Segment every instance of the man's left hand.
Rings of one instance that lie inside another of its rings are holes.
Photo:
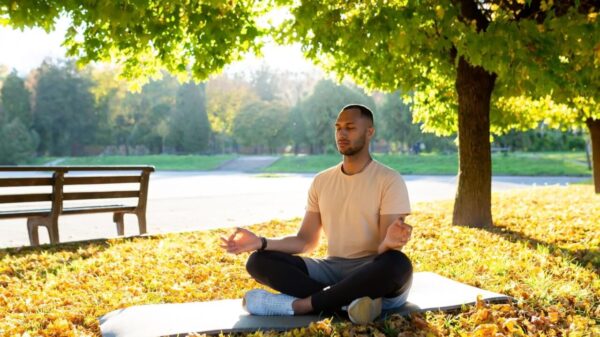
[[[393,223],[388,226],[385,237],[381,243],[378,250],[380,254],[390,249],[396,249],[401,248],[407,244],[411,237],[412,230],[412,226],[404,222],[402,218],[397,218]]]

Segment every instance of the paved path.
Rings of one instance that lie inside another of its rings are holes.
[[[273,177],[233,172],[169,172],[161,171],[153,174],[151,178],[148,205],[148,233],[159,233],[189,231],[223,227],[242,226],[267,221],[271,219],[287,219],[303,216],[307,192],[314,174],[284,174]],[[111,214],[88,214],[61,217],[59,230],[62,241],[75,241],[116,236],[116,231]],[[412,204],[418,202],[453,198],[455,193],[456,176],[405,176]],[[547,184],[565,184],[588,178],[550,177],[493,177],[493,190],[498,191]],[[0,247],[28,245],[25,219],[0,220]],[[125,219],[125,227],[126,235],[134,235],[138,233],[135,217],[129,214]],[[41,242],[48,242],[46,231],[42,229],[39,234]]]
[[[241,156],[225,163],[218,168],[218,171],[225,172],[260,172],[264,168],[268,167],[280,158],[279,156]]]

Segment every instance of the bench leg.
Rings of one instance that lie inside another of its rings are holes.
[[[116,224],[117,230],[117,232],[119,236],[123,236],[124,234],[124,213],[114,213],[113,216],[113,220]]]
[[[31,246],[39,246],[39,226],[46,227],[49,235],[50,243],[53,244],[59,243],[58,220],[51,217],[32,217],[27,220],[28,233]]]
[[[54,220],[50,218],[45,219],[47,222],[46,227],[48,230],[49,235],[50,239],[50,243],[55,244],[59,243],[58,221],[58,219]]]
[[[146,234],[147,230],[146,225],[146,214],[141,212],[140,213],[136,213],[138,220],[139,227],[139,231],[140,235],[145,234]]]
[[[28,234],[31,246],[38,246],[39,244],[39,239],[38,226],[37,221],[39,221],[39,218],[28,218],[27,220],[27,224]]]

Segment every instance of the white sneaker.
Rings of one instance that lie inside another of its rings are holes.
[[[291,316],[295,314],[292,308],[292,304],[297,298],[284,294],[274,294],[261,289],[254,289],[246,293],[243,299],[243,308],[249,313],[254,315],[269,316]]]
[[[370,323],[381,314],[382,308],[382,298],[372,299],[367,296],[353,300],[350,304],[347,309],[348,315],[351,321],[356,324],[365,324]]]

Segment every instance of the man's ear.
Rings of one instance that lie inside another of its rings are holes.
[[[368,134],[369,139],[372,139],[375,133],[375,128],[371,126],[372,127],[368,127],[367,132],[367,136]]]

